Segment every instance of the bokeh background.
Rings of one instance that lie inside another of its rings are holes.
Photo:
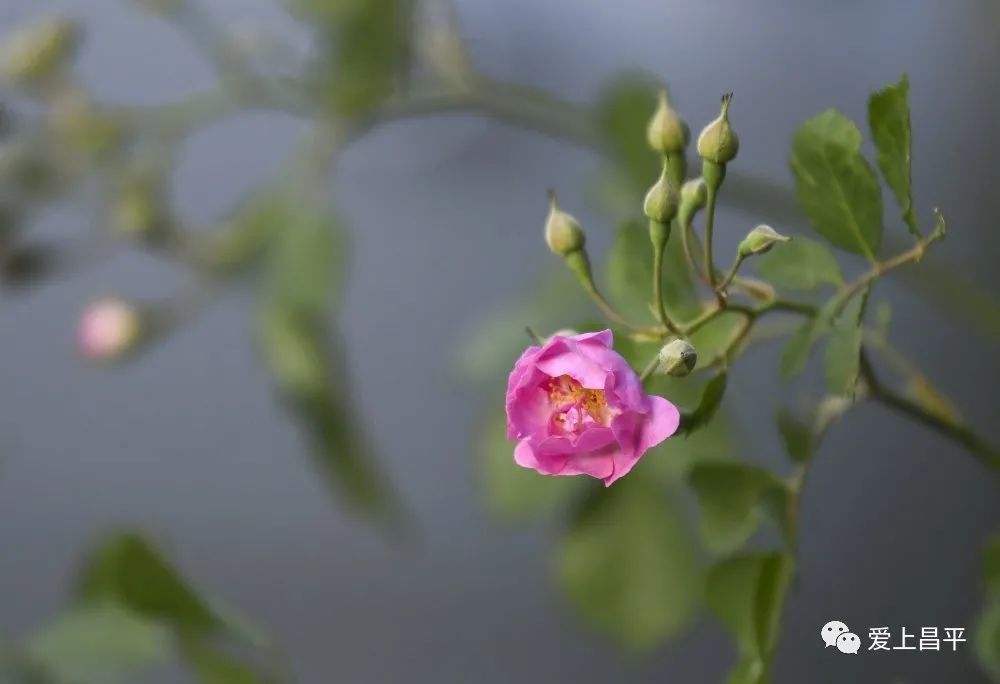
[[[80,551],[103,529],[126,524],[154,531],[188,575],[220,601],[268,628],[285,647],[301,682],[720,682],[735,656],[720,627],[704,618],[691,633],[648,657],[626,658],[579,621],[549,581],[551,525],[503,526],[487,518],[473,443],[486,413],[502,411],[500,400],[462,382],[455,368],[460,341],[493,311],[531,295],[536,275],[559,266],[541,242],[545,187],[557,186],[563,203],[582,219],[598,255],[611,241],[587,194],[594,153],[470,114],[446,114],[382,126],[342,154],[329,190],[353,237],[350,280],[341,324],[360,411],[420,531],[413,544],[395,546],[340,511],[308,467],[303,439],[276,404],[249,340],[253,301],[237,288],[135,363],[111,371],[88,367],[76,357],[72,337],[79,309],[94,294],[165,295],[183,278],[165,263],[132,250],[111,250],[78,272],[0,300],[0,631],[27,634],[58,611]],[[670,83],[673,101],[695,128],[715,115],[720,91],[736,91],[733,116],[743,144],[735,168],[790,186],[787,162],[792,132],[804,119],[832,105],[861,122],[868,92],[909,72],[913,103],[915,196],[920,217],[939,205],[949,216],[949,239],[927,259],[952,267],[996,297],[1000,195],[996,191],[1000,5],[984,1],[764,2],[458,0],[458,16],[477,63],[489,74],[544,88],[570,100],[591,101],[606,78],[627,67],[647,69]],[[853,626],[972,626],[983,601],[977,548],[1000,521],[997,481],[955,444],[875,406],[851,414],[829,435],[811,475],[804,501],[800,578],[790,602],[776,667],[776,682],[985,682],[966,647],[957,654],[900,653],[834,657],[822,649],[818,628],[834,618]],[[170,27],[115,0],[1,2],[0,28],[4,33],[41,14],[64,10],[85,21],[88,37],[78,66],[91,91],[113,101],[151,104],[212,87],[210,67]],[[173,200],[193,220],[209,220],[276,171],[302,125],[280,114],[252,114],[209,128],[188,141],[180,154]],[[996,440],[997,343],[942,315],[894,278],[879,284],[878,294],[894,303],[894,336],[975,424]],[[773,466],[783,459],[772,421],[774,406],[809,390],[778,386],[774,348],[754,350],[732,377],[728,405],[747,435],[745,459]],[[302,31],[270,0],[201,0],[228,27],[264,27],[295,40]],[[38,234],[62,236],[93,230],[91,213],[77,206],[43,215]],[[721,213],[720,250],[725,254],[760,217],[729,206]],[[149,681],[183,681],[177,672],[161,672]],[[802,223],[775,226],[796,233]]]

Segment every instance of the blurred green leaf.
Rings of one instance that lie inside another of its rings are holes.
[[[166,661],[170,653],[171,641],[167,630],[123,607],[111,602],[100,602],[76,607],[64,614],[54,623],[35,636],[26,646],[26,656],[43,675],[43,681],[55,684],[106,684],[124,680],[158,663]]]
[[[770,681],[772,659],[777,642],[780,622],[787,591],[794,575],[794,562],[788,554],[776,552],[742,554],[719,562],[708,571],[706,590],[708,605],[735,639],[739,654],[739,663],[728,679],[729,684],[763,684]]]
[[[544,337],[562,328],[572,328],[593,306],[570,271],[555,263],[543,276],[532,290],[530,299],[518,302],[498,311],[490,311],[473,325],[469,332],[461,337],[456,354],[458,369],[462,377],[474,381],[497,384],[507,376],[516,360],[530,342],[525,329],[528,325]],[[586,329],[600,329],[598,324]]]
[[[740,547],[759,527],[764,498],[768,490],[775,488],[784,489],[784,484],[776,475],[765,469],[741,462],[697,463],[689,473],[689,482],[696,492],[702,512],[701,525],[702,534],[708,547],[717,553],[728,553]]]
[[[77,598],[89,602],[118,602],[140,616],[157,621],[185,633],[204,634],[219,631],[224,626],[222,621],[169,563],[164,556],[139,534],[127,532],[110,537],[97,546],[84,563],[77,588]]]
[[[802,463],[812,459],[816,445],[816,438],[811,424],[796,415],[789,409],[782,407],[779,411],[777,417],[778,428],[787,454],[794,462]]]
[[[181,640],[180,649],[185,661],[199,684],[266,684],[269,680],[261,675],[253,669],[201,640],[188,640]]]
[[[802,372],[807,364],[816,342],[828,333],[831,328],[833,315],[839,303],[837,297],[832,297],[817,312],[814,316],[806,321],[793,335],[782,352],[780,360],[780,374],[782,381],[787,381]]]
[[[699,604],[701,579],[692,543],[667,494],[640,466],[609,489],[596,489],[586,507],[573,523],[558,551],[556,569],[558,581],[575,606],[589,622],[612,637],[622,647],[633,651],[651,648],[684,628],[693,617]]]
[[[708,363],[719,358],[725,352],[737,331],[743,325],[744,317],[743,313],[730,311],[723,313],[707,324],[703,326],[690,336],[690,342],[698,353],[699,365]]]
[[[653,322],[653,314],[650,308],[653,292],[652,247],[646,225],[638,221],[627,221],[620,225],[608,259],[605,280],[608,297],[625,316],[637,321]],[[679,240],[670,240],[666,251],[663,283],[668,314],[676,320],[683,320],[697,315],[699,308],[696,291],[689,277],[683,255],[679,248]]]
[[[911,126],[909,100],[909,78],[904,74],[898,82],[871,94],[868,105],[868,117],[874,143],[877,149],[877,164],[903,212],[903,217],[911,233],[917,238],[921,237],[914,215],[911,182]]]
[[[506,434],[506,423],[502,413],[498,412],[490,420],[481,437],[480,452],[488,511],[496,518],[507,521],[521,521],[541,516],[568,502],[573,495],[578,494],[585,481],[577,477],[548,477],[518,466],[513,459],[514,443],[508,441]]]
[[[862,254],[874,261],[881,241],[882,231],[882,208],[881,191],[875,173],[859,151],[861,136],[856,126],[837,111],[831,109],[803,123],[795,135],[791,163],[798,198],[813,228],[833,244],[847,251]]]
[[[991,677],[993,681],[1000,682],[1000,601],[995,601],[983,611],[974,630],[973,644],[976,656],[981,666]]]
[[[812,290],[824,284],[843,285],[843,278],[837,261],[826,247],[820,243],[803,236],[795,236],[793,240],[760,256],[755,263],[760,274],[776,287],[797,290]]]
[[[391,95],[395,85],[405,72],[409,51],[411,4],[410,0],[292,0],[294,8],[319,32],[321,59],[314,67],[317,84],[322,90],[322,98],[337,115],[353,116],[366,112]]]
[[[727,384],[727,373],[723,371],[707,382],[702,390],[701,398],[695,410],[689,413],[683,413],[681,417],[681,423],[678,429],[678,434],[683,435],[690,434],[699,430],[710,422],[720,407],[724,396]]]
[[[596,106],[596,120],[610,158],[635,191],[642,192],[654,183],[660,170],[660,158],[651,151],[646,140],[646,126],[657,105],[657,91],[664,86],[654,76],[641,72],[630,72],[615,77],[603,87]]]
[[[292,202],[290,198],[283,211],[282,227],[271,248],[259,317],[259,331],[264,359],[287,405],[302,424],[309,436],[315,461],[328,486],[341,492],[354,509],[385,522],[394,512],[395,504],[380,472],[352,405],[347,370],[330,330],[328,318],[337,305],[343,274],[343,255],[346,250],[335,217],[306,201]]]
[[[862,322],[871,287],[865,287],[847,302],[830,335],[825,357],[825,379],[829,390],[835,394],[852,394],[856,384],[860,369],[860,357],[862,341]]]

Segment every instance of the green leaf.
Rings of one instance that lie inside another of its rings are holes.
[[[868,119],[874,143],[877,149],[877,164],[903,212],[903,217],[911,233],[919,239],[921,235],[914,215],[911,182],[911,125],[909,101],[909,78],[904,74],[898,82],[871,94],[868,105]]]
[[[185,661],[199,684],[266,684],[267,680],[252,668],[217,649],[200,640],[184,639],[179,646]]]
[[[635,192],[643,192],[656,181],[660,169],[660,159],[650,149],[646,140],[646,126],[657,105],[657,93],[663,84],[650,75],[641,72],[619,75],[605,85],[599,96],[596,108],[596,117],[599,129],[610,157]]]
[[[782,407],[779,411],[777,417],[778,428],[787,454],[796,463],[806,462],[812,458],[816,445],[816,437],[811,424],[797,416],[789,409]]]
[[[983,670],[987,672],[995,682],[1000,682],[1000,601],[995,601],[983,611],[974,630],[973,644],[976,656]]]
[[[834,314],[839,305],[838,297],[832,297],[816,314],[802,325],[790,339],[782,353],[780,360],[780,378],[785,382],[802,372],[807,364],[816,343],[830,331]]]
[[[345,116],[355,116],[370,110],[389,96],[405,72],[409,53],[409,26],[412,9],[409,0],[293,0],[294,7],[319,33],[319,58],[313,66],[313,75],[324,99],[334,114]]]
[[[728,553],[740,547],[758,528],[761,520],[762,504],[766,493],[773,488],[784,489],[784,483],[770,471],[749,464],[737,462],[697,463],[690,472],[688,478],[698,497],[702,512],[701,529],[708,548],[718,553]]]
[[[126,532],[109,538],[99,545],[84,564],[77,588],[77,594],[80,599],[89,602],[116,601],[140,616],[153,620],[190,634],[205,634],[220,631],[224,626],[223,622],[149,541],[136,533]]]
[[[829,337],[825,358],[825,379],[829,390],[835,394],[852,394],[860,372],[860,357],[862,341],[862,323],[870,288],[865,287],[847,302]]]
[[[691,620],[699,603],[701,579],[692,543],[667,494],[640,467],[608,489],[596,488],[587,508],[578,517],[561,543],[556,561],[556,575],[561,586],[576,607],[589,622],[612,637],[622,647],[629,650],[649,649],[682,630]]]
[[[505,421],[502,414],[497,414],[489,423],[482,436],[480,448],[487,507],[490,513],[496,518],[507,521],[519,521],[538,517],[555,509],[566,502],[579,491],[584,482],[580,477],[548,477],[518,466],[513,459],[514,444],[507,439]]]
[[[647,227],[644,223],[637,221],[627,221],[620,225],[608,259],[605,280],[608,297],[624,315],[638,322],[645,321],[652,322],[654,318],[650,305],[653,295],[652,247]],[[699,308],[696,291],[690,279],[679,244],[679,240],[670,240],[666,248],[663,283],[666,307],[669,315],[676,320],[683,320],[697,315]]]
[[[770,681],[771,665],[779,634],[779,627],[787,591],[794,575],[794,562],[789,555],[777,552],[743,554],[717,563],[708,572],[706,590],[709,607],[735,639],[740,657],[739,663],[729,679],[730,684],[763,684]]]
[[[727,373],[722,371],[705,384],[699,404],[694,411],[681,416],[681,423],[678,429],[678,434],[684,435],[690,434],[700,429],[709,423],[720,407],[727,385]]]
[[[831,109],[805,122],[795,134],[791,163],[798,199],[814,229],[833,244],[847,251],[864,255],[874,263],[882,235],[882,209],[881,190],[874,172],[860,152],[861,135],[853,122]]]
[[[79,606],[62,615],[56,622],[31,639],[26,648],[26,656],[44,675],[44,681],[54,684],[107,684],[133,677],[153,665],[166,661],[170,653],[170,636],[167,630],[121,606],[109,601]]]
[[[776,287],[795,290],[812,290],[824,284],[843,285],[843,278],[838,263],[828,249],[820,243],[802,236],[797,236],[789,242],[760,256],[755,263],[760,274]]]
[[[258,321],[262,355],[284,402],[301,424],[310,440],[315,464],[329,487],[340,492],[353,509],[375,519],[387,522],[396,513],[394,500],[377,465],[376,459],[352,406],[348,374],[328,319],[338,303],[345,248],[335,218],[328,212],[305,201],[288,199],[283,212],[282,229],[271,248]]]

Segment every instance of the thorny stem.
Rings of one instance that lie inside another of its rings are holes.
[[[660,322],[668,331],[676,334],[680,332],[670,318],[666,310],[665,303],[665,295],[663,283],[663,274],[665,250],[663,245],[654,245],[653,289],[656,309]]]
[[[713,239],[715,210],[717,194],[717,190],[709,184],[708,188],[705,218],[705,238],[703,271],[707,279],[709,287],[716,291],[716,276],[713,258]]]

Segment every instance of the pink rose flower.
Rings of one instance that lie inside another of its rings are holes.
[[[518,440],[513,459],[520,465],[546,475],[589,475],[603,480],[607,486],[628,473],[647,450],[674,434],[679,424],[679,412],[672,403],[661,397],[646,394],[636,373],[612,347],[612,332],[605,331],[567,336],[555,335],[542,346],[530,346],[517,361],[509,377],[506,399],[508,439]]]

